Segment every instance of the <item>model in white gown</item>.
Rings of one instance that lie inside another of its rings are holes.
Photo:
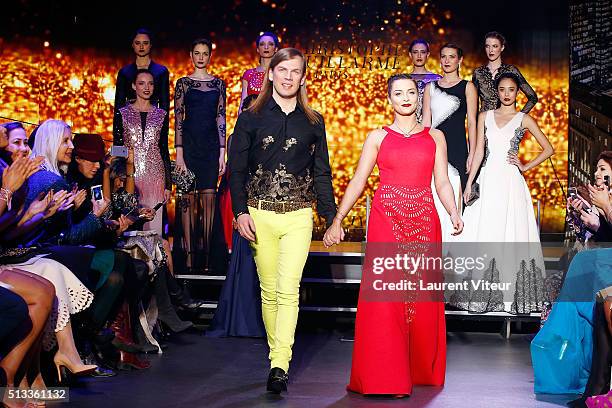
[[[465,225],[463,234],[461,238],[463,242],[540,242],[539,235],[534,213],[532,197],[524,178],[516,166],[508,163],[507,158],[510,150],[517,152],[524,132],[521,125],[524,114],[520,112],[516,113],[513,119],[500,129],[494,119],[494,111],[487,111],[485,118],[485,136],[487,141],[488,153],[486,164],[482,167],[478,181],[480,185],[480,198],[464,209],[464,219]]]
[[[473,312],[506,311],[514,313],[528,313],[540,311],[546,296],[543,281],[545,269],[538,229],[535,218],[532,197],[521,171],[526,171],[536,166],[552,154],[552,147],[533,119],[521,112],[517,112],[507,123],[500,127],[495,120],[495,111],[486,111],[479,119],[484,121],[483,129],[478,130],[484,134],[486,152],[477,182],[480,186],[480,197],[464,210],[465,229],[459,240],[465,243],[479,243],[472,246],[482,255],[486,253],[485,270],[475,270],[467,274],[466,279],[476,281],[483,279],[490,282],[510,284],[505,290],[487,290],[483,288],[466,292],[456,292],[451,298],[451,304]],[[544,149],[534,160],[526,164],[521,163],[517,155],[527,127]],[[508,97],[500,116],[512,115]],[[474,174],[470,173],[466,194],[470,193]],[[504,83],[513,83],[508,79]]]

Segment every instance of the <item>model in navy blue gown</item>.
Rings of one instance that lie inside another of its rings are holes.
[[[214,337],[266,337],[262,317],[259,282],[254,261],[249,242],[235,230],[233,234],[232,254],[227,276],[221,292],[216,312],[206,335]]]
[[[203,272],[212,269],[211,256],[214,252],[211,248],[213,225],[218,221],[218,209],[215,204],[217,183],[224,170],[225,142],[226,131],[225,114],[226,87],[224,81],[206,73],[204,78],[182,77],[177,81],[175,89],[175,146],[177,150],[177,166],[180,170],[185,167],[195,174],[195,191],[177,197],[176,232],[174,251],[180,259],[184,259],[185,267],[197,272]]]

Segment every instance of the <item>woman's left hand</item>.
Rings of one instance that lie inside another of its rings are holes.
[[[74,202],[74,208],[75,210],[79,208],[87,198],[87,191],[83,189],[77,192],[74,197],[73,204]]]
[[[526,166],[522,163],[516,154],[509,154],[508,157],[508,162],[509,164],[517,166],[517,167],[521,172],[521,173],[525,171],[526,170]]]
[[[596,211],[592,211],[582,210],[580,213],[580,217],[581,221],[585,224],[585,226],[593,232],[597,232],[600,227],[600,222],[599,215]]]
[[[592,204],[601,209],[606,209],[611,203],[611,198],[612,198],[610,194],[607,190],[607,188],[600,188],[592,185],[588,185],[589,195],[591,199]]]
[[[38,214],[43,213],[48,209],[50,205],[53,198],[53,192],[50,190],[47,194],[41,193],[37,199],[33,200],[29,207],[27,211],[30,217],[32,217]]]
[[[226,167],[225,159],[224,156],[220,156],[219,161],[219,176],[221,176],[225,173]]]
[[[148,221],[152,221],[155,217],[155,211],[151,208],[141,208],[139,211],[139,215],[143,216],[144,219]]]
[[[458,213],[454,213],[456,214],[451,215],[451,220],[454,228],[454,232],[450,234],[454,236],[461,234],[463,230],[464,226],[464,224],[461,218]]]

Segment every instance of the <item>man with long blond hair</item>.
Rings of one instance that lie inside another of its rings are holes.
[[[298,315],[299,287],[304,265],[308,256],[313,228],[312,205],[316,199],[318,213],[324,216],[329,225],[335,216],[336,208],[333,193],[325,129],[322,116],[309,107],[305,88],[306,66],[304,55],[295,48],[285,48],[277,52],[271,61],[261,93],[251,107],[240,115],[235,127],[229,157],[231,196],[239,233],[251,242],[260,281],[263,317],[270,353],[271,369],[268,377],[267,390],[277,394],[287,390],[288,372]]]

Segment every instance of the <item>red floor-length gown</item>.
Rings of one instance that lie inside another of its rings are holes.
[[[446,332],[443,301],[414,302],[370,300],[365,293],[364,282],[372,282],[371,271],[364,269],[357,310],[351,378],[347,389],[364,394],[382,394],[403,395],[412,394],[412,385],[444,385],[446,362]],[[435,158],[436,145],[427,128],[408,137],[385,127],[387,134],[381,144],[377,158],[380,176],[380,183],[374,198],[368,226],[368,250],[384,243],[441,243],[441,230],[430,187]]]

